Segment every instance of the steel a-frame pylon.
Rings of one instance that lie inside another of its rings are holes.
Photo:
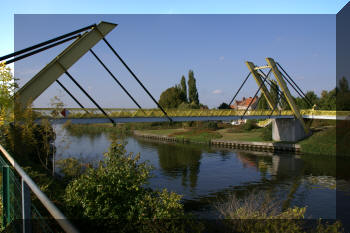
[[[275,77],[277,81],[277,83],[289,105],[295,116],[300,122],[307,136],[310,132],[309,128],[306,125],[298,107],[295,102],[290,92],[282,74],[278,68],[274,59],[270,58],[266,58],[267,64],[268,65],[259,67],[255,66],[253,62],[245,61],[248,68],[262,92],[266,99],[269,106],[272,110],[279,104],[275,102],[265,84],[265,82],[268,77],[266,76],[263,81],[262,75],[257,71],[264,69],[271,69],[271,71]]]

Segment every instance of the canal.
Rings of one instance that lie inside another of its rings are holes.
[[[130,136],[123,139],[126,144],[126,151],[136,153],[141,153],[141,161],[148,161],[154,168],[149,186],[154,189],[160,189],[165,188],[170,191],[183,195],[182,201],[187,212],[191,212],[200,217],[207,218],[216,218],[220,216],[214,205],[233,195],[240,197],[246,196],[250,193],[262,191],[272,193],[286,206],[296,206],[303,207],[307,205],[306,218],[336,219],[336,162],[334,157],[307,155],[281,154],[274,154],[267,152],[238,151],[233,149],[214,147],[202,144],[191,144],[169,143],[154,141]],[[57,124],[55,130],[57,134],[55,144],[57,149],[56,160],[73,157],[85,162],[95,162],[102,159],[110,144],[109,135],[105,133],[94,135],[86,135],[74,136]],[[344,192],[350,194],[350,190]]]

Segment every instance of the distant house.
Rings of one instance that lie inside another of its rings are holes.
[[[249,106],[248,110],[251,110],[256,109],[258,100],[258,97],[253,98],[251,97],[247,98],[243,97],[242,101],[236,100],[234,104],[230,105],[231,110],[232,109],[239,110],[244,110]]]
[[[232,109],[239,110],[246,110],[248,106],[249,106],[248,110],[252,110],[256,109],[258,101],[258,97],[253,98],[251,97],[247,98],[243,97],[243,99],[239,101],[240,100],[236,100],[234,104],[230,105],[231,110]],[[235,120],[230,124],[234,125],[238,125],[246,123],[246,119],[242,120]]]

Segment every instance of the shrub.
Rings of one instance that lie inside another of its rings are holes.
[[[257,128],[256,123],[258,122],[255,120],[248,119],[244,125],[243,128],[244,130],[249,131],[253,129]]]
[[[266,192],[256,192],[252,191],[248,196],[240,199],[233,195],[229,197],[226,201],[220,203],[215,206],[221,215],[226,219],[225,223],[231,232],[247,232],[251,233],[256,232],[288,232],[292,233],[311,232],[319,233],[322,232],[343,232],[341,228],[341,222],[335,222],[334,224],[322,223],[320,219],[314,230],[309,227],[304,225],[305,222],[301,221],[304,217],[306,211],[306,207],[295,207],[284,210],[282,208],[282,202],[273,197]],[[307,231],[304,229],[308,228]]]
[[[263,139],[263,140],[267,141],[271,141],[272,139],[272,124],[269,124],[269,125],[263,128],[261,134],[261,135]]]
[[[65,200],[70,215],[75,217],[77,216],[91,220],[96,219],[105,219],[101,227],[107,227],[111,225],[122,227],[126,225],[132,226],[130,231],[139,231],[138,227],[144,227],[146,222],[151,224],[161,220],[174,220],[184,218],[184,212],[182,204],[180,202],[181,196],[177,194],[164,189],[160,191],[154,191],[145,187],[150,174],[151,167],[145,162],[139,163],[140,155],[127,154],[123,145],[113,141],[104,159],[96,168],[87,168],[86,172],[69,184],[66,189]],[[168,221],[166,227],[166,231],[181,231],[181,226],[172,221]]]

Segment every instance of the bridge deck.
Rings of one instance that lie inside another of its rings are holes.
[[[270,117],[271,119],[282,118],[294,118],[293,112],[289,110],[276,111],[271,115],[271,110],[255,110],[247,111],[244,117],[242,118],[244,111],[230,110],[203,109],[183,110],[170,110],[172,109],[166,111],[173,121],[183,122],[186,121],[229,121],[241,119],[266,119]],[[154,109],[141,110],[135,109],[104,109],[116,123],[135,122],[164,122],[168,120],[160,110]],[[50,118],[50,112],[54,109],[35,109],[35,111],[40,112],[43,118],[49,118],[52,123],[63,123],[69,120],[73,123],[81,124],[104,123],[110,123],[109,119],[102,114],[98,113],[98,109],[87,109],[91,113],[89,114],[84,113],[82,109],[66,109],[70,112],[69,117]],[[334,111],[312,110],[301,110],[302,118],[313,119],[319,119],[342,120],[349,119],[350,111]]]

